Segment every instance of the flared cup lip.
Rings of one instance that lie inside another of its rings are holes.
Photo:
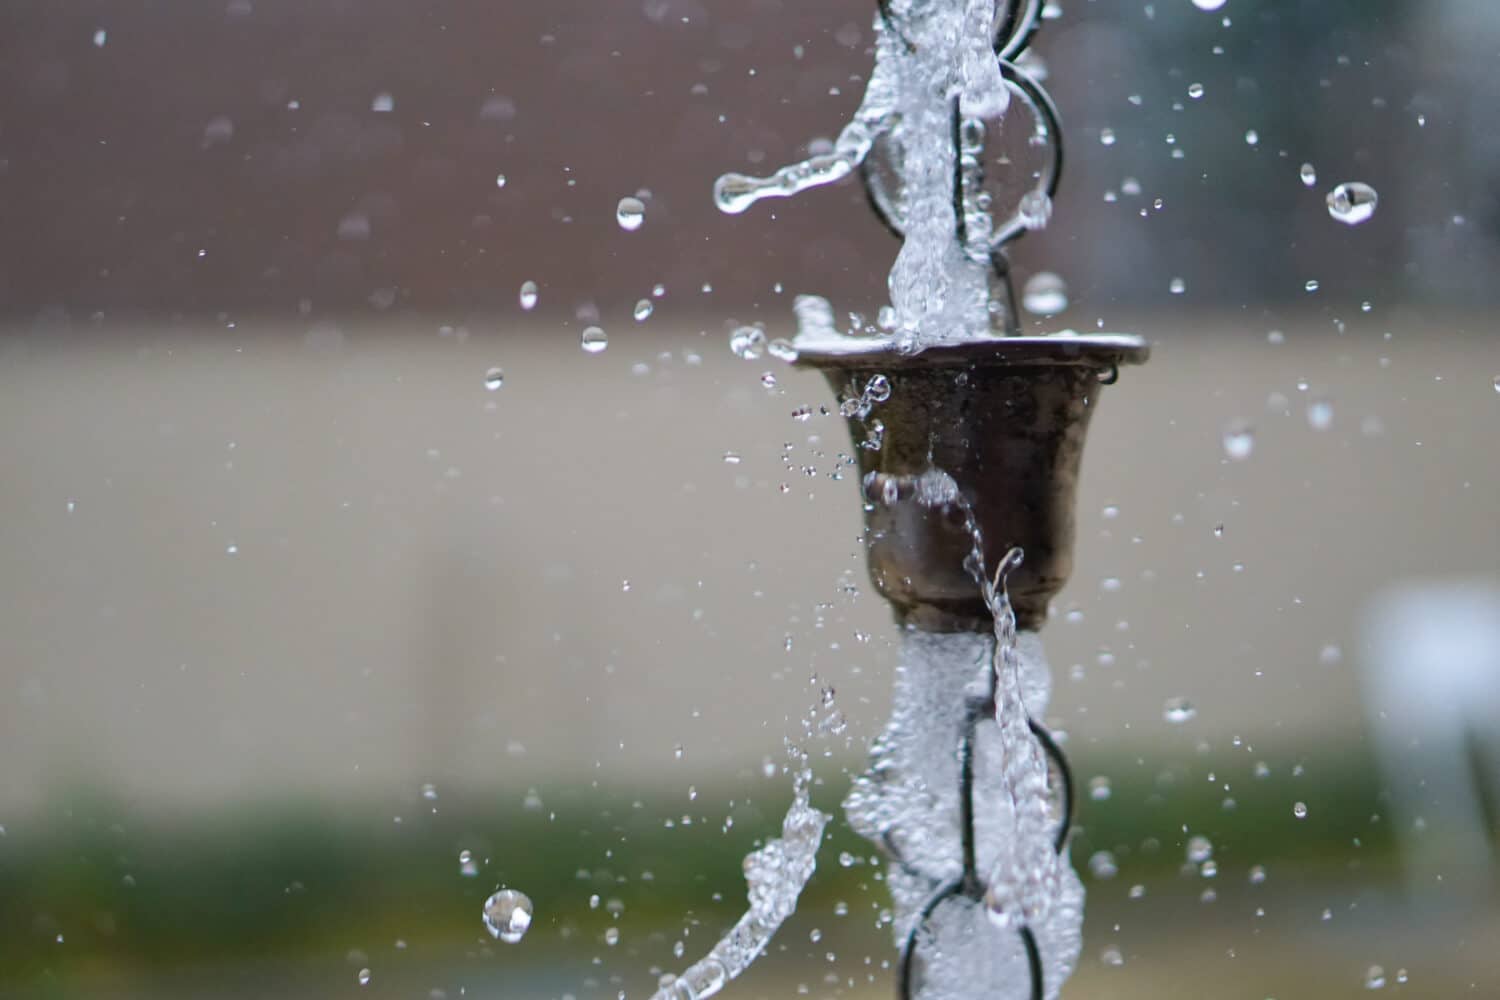
[[[896,369],[948,367],[1028,367],[1069,366],[1101,369],[1146,363],[1151,349],[1143,338],[1130,334],[1061,334],[1001,337],[968,340],[931,346],[916,352],[901,351],[891,338],[865,338],[850,336],[793,342],[799,353],[794,363],[800,367],[829,368],[861,368],[874,367]]]

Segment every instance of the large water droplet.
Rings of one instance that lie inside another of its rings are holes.
[[[538,285],[533,281],[527,280],[521,285],[518,297],[519,303],[523,309],[529,311],[536,305],[538,298]]]
[[[1033,190],[1024,195],[1019,202],[1018,211],[1020,220],[1027,229],[1033,231],[1044,229],[1050,220],[1053,209],[1052,199],[1044,192]]]
[[[503,370],[499,367],[492,367],[486,373],[484,382],[485,388],[491,391],[497,390],[503,385],[504,377]]]
[[[1378,194],[1374,188],[1361,182],[1347,182],[1337,186],[1328,194],[1326,200],[1329,213],[1334,219],[1348,225],[1359,225],[1372,218],[1378,205]]]
[[[595,354],[603,352],[608,347],[608,340],[607,335],[603,329],[597,326],[588,326],[581,333],[581,348],[588,353]]]
[[[1228,0],[1193,0],[1194,5],[1200,10],[1209,11],[1216,11],[1222,8]]]
[[[1036,315],[1047,316],[1055,315],[1067,309],[1069,303],[1066,284],[1060,276],[1051,272],[1038,272],[1027,281],[1023,289],[1022,302],[1024,308]]]
[[[741,326],[733,330],[730,336],[730,350],[738,357],[748,360],[758,359],[764,354],[767,344],[765,333],[760,328],[751,326]]]
[[[1164,705],[1163,715],[1166,721],[1176,724],[1186,723],[1196,717],[1197,711],[1193,703],[1185,697],[1175,697],[1167,699]]]
[[[493,894],[486,900],[483,910],[483,923],[492,936],[506,943],[517,943],[524,937],[532,921],[533,907],[531,900],[523,893],[508,889],[503,889]]]
[[[627,231],[633,231],[640,228],[644,220],[645,207],[642,201],[634,197],[625,197],[620,200],[617,206],[616,219],[621,228]]]
[[[1307,420],[1310,427],[1315,430],[1322,431],[1329,429],[1332,425],[1334,416],[1334,409],[1331,401],[1321,398],[1315,398],[1309,402],[1307,409]]]
[[[1247,459],[1253,452],[1255,440],[1253,427],[1244,421],[1232,421],[1224,430],[1222,440],[1224,452],[1230,460],[1239,461]]]

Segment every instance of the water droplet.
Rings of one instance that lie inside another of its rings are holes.
[[[1257,131],[1252,129],[1247,131],[1245,134],[1244,139],[1247,145],[1254,146],[1258,145],[1260,139]]]
[[[1315,398],[1309,402],[1307,409],[1307,420],[1309,425],[1313,430],[1322,431],[1328,430],[1332,425],[1334,414],[1333,404],[1328,400],[1320,398]]]
[[[1193,0],[1194,5],[1200,10],[1209,11],[1216,11],[1224,6],[1227,0]]]
[[[767,350],[771,356],[789,363],[797,360],[799,356],[798,350],[790,340],[783,338],[776,338],[769,342]]]
[[[1206,837],[1197,835],[1190,838],[1186,846],[1186,856],[1188,861],[1195,864],[1201,864],[1207,861],[1212,857],[1213,849],[1212,842]]]
[[[1500,375],[1494,376],[1492,381],[1493,387],[1496,393],[1500,393]]]
[[[633,317],[636,322],[643,322],[651,316],[654,310],[654,306],[650,299],[643,298],[636,303],[633,310]]]
[[[890,398],[892,391],[891,385],[887,376],[883,374],[876,374],[869,379],[864,390],[864,397],[872,402],[884,402]]]
[[[620,939],[620,932],[618,927],[611,926],[605,930],[603,937],[604,943],[611,948],[617,945]]]
[[[1108,880],[1114,878],[1118,873],[1118,867],[1114,855],[1108,851],[1102,850],[1092,854],[1088,861],[1088,865],[1091,875],[1097,880]]]
[[[483,923],[492,936],[506,943],[517,943],[524,937],[532,921],[533,913],[532,901],[523,893],[508,889],[503,889],[493,894],[486,900],[483,910]]]
[[[497,188],[503,188],[506,186],[507,180],[505,173],[498,173],[495,181]]]
[[[1307,293],[1316,293],[1320,288],[1320,281],[1317,279],[1310,279],[1305,282],[1304,288]]]
[[[1374,188],[1361,182],[1347,182],[1337,186],[1327,196],[1326,201],[1329,213],[1332,218],[1347,225],[1359,225],[1372,218],[1378,205],[1378,194]]]
[[[1117,142],[1116,134],[1112,128],[1101,128],[1100,135],[1100,141],[1103,146],[1112,146]]]
[[[1293,814],[1296,818],[1301,819],[1305,818],[1307,814],[1308,808],[1305,802],[1299,801],[1293,805]]]
[[[608,347],[608,337],[604,330],[597,326],[588,326],[582,331],[580,343],[584,351],[591,354],[597,354],[603,352]]]
[[[1105,801],[1111,797],[1112,789],[1110,777],[1100,775],[1091,779],[1089,785],[1091,799],[1095,801]]]
[[[107,42],[107,32],[103,29],[99,29],[94,32],[92,41],[95,47],[99,48],[103,48]]]
[[[1314,187],[1317,182],[1317,175],[1315,167],[1312,163],[1303,163],[1300,168],[1299,172],[1299,176],[1304,186],[1308,188]]]
[[[1189,85],[1187,93],[1189,97],[1196,100],[1202,98],[1205,92],[1203,84],[1195,82]]]
[[[730,334],[730,350],[738,357],[748,360],[754,360],[760,358],[765,352],[767,341],[763,330],[757,327],[749,326],[739,326]]]
[[[1386,984],[1386,978],[1384,970],[1380,965],[1371,965],[1365,973],[1364,986],[1366,990],[1378,990],[1384,988]]]
[[[1106,947],[1101,951],[1100,960],[1105,965],[1116,967],[1123,966],[1125,960],[1122,951],[1116,945],[1111,945]]]
[[[1022,304],[1031,313],[1042,316],[1050,316],[1058,314],[1067,309],[1069,303],[1066,284],[1060,276],[1051,272],[1038,272],[1028,279],[1023,289]]]
[[[423,798],[429,801],[435,801],[438,797],[437,787],[432,783],[424,783],[421,787],[421,794]]]
[[[1242,461],[1248,458],[1253,452],[1255,440],[1253,427],[1244,421],[1234,421],[1225,427],[1222,438],[1223,448],[1227,457],[1235,461]]]
[[[1043,191],[1033,190],[1024,195],[1019,202],[1018,211],[1020,220],[1027,229],[1033,231],[1044,229],[1050,220],[1053,209],[1052,199]]]
[[[387,92],[382,92],[375,95],[371,104],[371,111],[379,113],[388,113],[393,111],[395,106],[395,101],[393,95]]]
[[[357,974],[357,983],[362,986],[368,985],[372,978],[372,974],[370,968],[361,968]]]
[[[1193,703],[1185,697],[1175,697],[1165,700],[1163,714],[1166,721],[1176,724],[1183,724],[1196,717],[1197,711]]]
[[[1251,884],[1259,885],[1265,882],[1267,876],[1264,867],[1260,865],[1253,865],[1249,871],[1248,878]]]
[[[460,851],[458,858],[460,862],[460,874],[465,877],[475,877],[478,873],[478,866],[472,854],[469,850],[465,849]]]
[[[538,298],[538,285],[533,281],[527,280],[520,287],[518,298],[520,306],[525,310],[529,311],[536,305]]]
[[[619,225],[623,230],[634,231],[640,228],[644,221],[645,206],[642,201],[634,197],[625,197],[620,200],[617,206],[616,218]]]
[[[1173,277],[1169,284],[1169,290],[1171,294],[1176,295],[1184,294],[1186,290],[1185,280],[1179,277]]]
[[[485,388],[491,391],[497,390],[503,385],[504,377],[503,370],[499,367],[492,367],[486,373],[484,382]]]

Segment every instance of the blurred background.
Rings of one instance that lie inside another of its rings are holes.
[[[895,249],[853,180],[731,217],[714,210],[710,184],[721,171],[768,172],[834,135],[858,102],[872,60],[869,0],[458,2],[9,0],[0,11],[0,997],[638,997],[703,952],[744,906],[742,855],[778,830],[790,781],[767,770],[826,686],[851,724],[816,760],[815,804],[834,813],[888,709],[895,631],[865,576],[856,483],[831,476],[848,434],[819,375],[730,353],[727,331],[746,322],[789,336],[794,294],[826,294],[841,312],[875,313]],[[1069,998],[1500,995],[1495,851],[1500,790],[1500,345],[1492,328],[1500,254],[1499,7],[1488,0],[1063,1],[1036,40],[1065,123],[1070,162],[1050,227],[1014,248],[1016,271],[1061,274],[1070,305],[1031,328],[1139,331],[1155,355],[1104,395],[1083,466],[1076,570],[1045,633],[1057,687],[1048,723],[1065,736],[1082,792],[1074,858],[1090,891],[1084,955]],[[798,912],[730,997],[889,997],[893,951],[874,851],[837,822]],[[531,896],[536,920],[521,944],[495,943],[479,921],[482,900],[502,884]],[[1374,218],[1351,228],[1329,217],[1327,192],[1353,180],[1380,192]],[[634,194],[646,204],[639,231],[616,224],[616,203]],[[1212,867],[1186,859],[1193,836],[1213,843]],[[588,325],[607,332],[606,351],[579,350]]]

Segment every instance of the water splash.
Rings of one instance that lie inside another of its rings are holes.
[[[815,860],[829,816],[810,805],[811,770],[806,753],[792,745],[793,800],[783,820],[781,837],[772,839],[743,859],[750,908],[703,958],[661,986],[651,1000],[704,1000],[718,993],[730,981],[740,976],[765,949],[781,925],[795,910],[799,896],[815,869]],[[808,728],[822,732],[835,731],[837,712],[830,712]],[[831,708],[831,693],[823,699],[825,708]]]

